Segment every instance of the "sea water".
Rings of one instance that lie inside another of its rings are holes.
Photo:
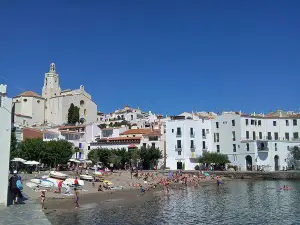
[[[213,225],[228,224],[232,225],[259,224],[268,224],[272,225],[283,224],[300,224],[300,181],[265,181],[237,180],[225,182],[221,186],[213,185],[205,185],[198,188],[188,188],[184,190],[170,190],[170,195],[157,195],[152,198],[144,198],[144,196],[140,196],[140,200],[133,202],[128,202],[123,199],[106,203],[97,207],[84,207],[76,212],[67,214],[55,215],[47,216],[52,223],[61,225],[66,224],[78,225],[95,224],[104,225],[135,224],[139,225],[162,224],[208,224]],[[288,185],[294,189],[290,191],[283,191],[279,189],[282,185]]]

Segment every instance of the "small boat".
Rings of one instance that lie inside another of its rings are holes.
[[[41,182],[41,180],[39,179],[32,179],[31,178],[30,183],[40,184]]]
[[[102,176],[104,173],[100,171],[95,171],[94,173],[93,171],[93,175],[98,176]]]
[[[93,176],[87,175],[80,175],[80,179],[84,180],[91,181],[93,180]]]
[[[54,183],[50,181],[46,180],[41,180],[41,182],[40,186],[47,188],[53,187],[54,185]]]
[[[27,186],[30,188],[35,188],[39,185],[37,183],[29,182],[27,182],[26,185]]]
[[[58,187],[59,182],[60,182],[64,180],[61,180],[53,178],[47,178],[47,180],[53,183],[55,187]]]
[[[62,183],[69,186],[70,186],[74,185],[75,181],[75,179],[73,178],[68,178]],[[83,186],[84,185],[84,181],[79,179],[77,179],[78,181],[79,186]]]
[[[66,175],[66,174],[54,171],[51,171],[50,173],[50,177],[64,180],[67,179],[68,175]]]

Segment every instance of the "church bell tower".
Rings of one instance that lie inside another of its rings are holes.
[[[50,120],[51,120],[51,116],[50,99],[61,95],[61,89],[59,85],[59,76],[56,72],[56,68],[54,63],[51,63],[50,65],[50,69],[48,73],[45,73],[44,84],[42,91],[42,97],[46,99],[45,112],[45,120],[46,122]]]

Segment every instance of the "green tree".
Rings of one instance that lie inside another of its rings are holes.
[[[75,106],[73,110],[72,119],[71,120],[71,124],[73,124],[73,125],[79,122],[80,118],[79,111],[80,111],[79,107]]]
[[[90,160],[94,163],[100,162],[99,161],[99,156],[97,150],[98,152],[98,149],[94,149],[90,151],[89,151],[88,155],[88,159]]]
[[[59,140],[57,141],[53,140],[48,142],[47,141],[46,148],[46,152],[45,152],[43,161],[47,162],[45,163],[47,164],[56,167],[57,164],[63,164],[67,163],[70,158],[72,157],[73,151],[73,145],[69,142],[65,140]]]
[[[10,152],[10,157],[11,159],[17,157],[18,157],[19,152],[18,149],[18,145],[15,133],[16,132],[12,131],[11,134]]]
[[[37,161],[42,160],[43,164],[44,163],[46,162],[45,158],[46,146],[46,142],[39,138],[35,138],[33,139],[27,139],[21,144],[20,149],[19,157],[20,157],[26,160],[33,160]]]
[[[72,102],[68,110],[68,124],[72,124],[72,120],[74,111],[74,105]]]
[[[99,128],[102,129],[106,128],[107,125],[105,124],[101,124],[100,123]]]
[[[288,149],[289,151],[288,157],[287,158],[288,162],[288,166],[293,168],[294,169],[299,169],[300,167],[300,147],[298,146],[293,146]]]
[[[211,152],[205,152],[207,153],[203,153],[203,155],[198,159],[199,163],[213,163],[221,165],[223,165],[230,162],[227,155],[219,153]]]
[[[148,147],[142,146],[140,149],[140,158],[144,169],[148,169],[153,168],[154,164],[156,164],[158,159],[160,159],[162,156],[161,152],[158,148],[147,146]]]

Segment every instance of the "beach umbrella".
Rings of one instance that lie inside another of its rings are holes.
[[[69,159],[70,162],[79,163],[80,163],[80,161],[76,159]]]
[[[27,161],[21,158],[15,158],[10,161],[15,162],[19,162],[24,163]]]
[[[29,165],[39,165],[40,163],[36,161],[27,161],[25,162],[24,163],[24,164]]]

